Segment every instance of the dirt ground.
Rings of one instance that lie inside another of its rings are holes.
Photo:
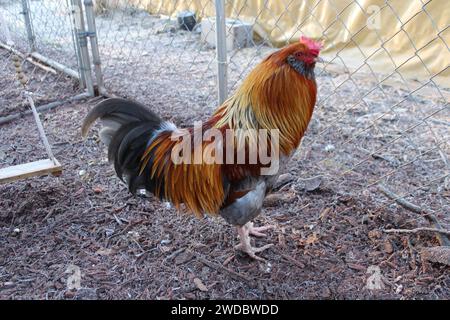
[[[380,141],[379,135],[366,135],[356,143],[346,143],[348,136],[338,133],[352,129],[355,113],[343,118],[326,134],[320,134],[329,118],[339,119],[333,108],[318,108],[301,150],[292,160],[288,175],[268,201],[256,224],[274,224],[267,238],[254,240],[258,246],[273,242],[275,246],[261,254],[268,262],[252,261],[232,249],[238,240],[234,229],[220,218],[206,217],[199,219],[176,211],[168,205],[149,198],[131,196],[106,160],[106,154],[95,133],[84,142],[80,135],[80,124],[87,112],[100,98],[66,105],[42,115],[43,122],[55,154],[65,169],[60,177],[46,176],[0,185],[0,298],[7,299],[247,299],[450,299],[450,269],[442,264],[425,262],[420,255],[421,248],[439,245],[432,234],[422,233],[409,235],[384,233],[383,229],[428,226],[425,219],[390,202],[375,188],[367,186],[367,182],[400,167],[387,183],[392,183],[396,192],[403,191],[413,185],[418,188],[410,199],[433,210],[445,227],[449,225],[449,190],[442,180],[425,187],[420,179],[434,170],[441,175],[446,172],[433,159],[439,159],[439,153],[425,154],[419,162],[403,167],[402,149],[391,149],[380,158],[373,157],[344,176],[338,163],[349,166],[364,158],[358,148],[363,145],[372,150]],[[32,117],[26,118],[0,126],[0,166],[4,167],[42,158],[45,154],[40,144]],[[198,105],[189,112],[181,112],[183,102],[155,96],[147,103],[156,111],[179,124],[192,123],[193,119],[205,119],[212,110],[207,106]],[[1,86],[2,116],[21,108],[21,101],[10,84]],[[69,290],[66,283],[78,266],[81,273],[81,290]],[[47,76],[39,86],[43,96],[54,94],[51,85],[55,80]],[[325,74],[318,77],[322,96],[326,95],[331,75]],[[387,120],[383,130],[388,133],[389,126],[402,129],[402,121]],[[381,282],[378,289],[371,289],[367,284],[379,274]],[[0,79],[4,79],[11,71],[4,67]],[[445,126],[435,128],[445,137]],[[425,139],[421,134],[414,134],[415,139]],[[1,63],[7,64],[4,51]]]

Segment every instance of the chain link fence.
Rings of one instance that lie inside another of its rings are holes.
[[[65,100],[83,92],[84,84],[80,72],[81,67],[75,32],[72,5],[69,1],[63,0],[57,1],[1,0],[0,5],[0,45],[2,72],[2,82],[3,88],[8,88],[8,95],[13,95],[17,97],[17,104],[2,104],[0,111],[1,116],[11,115],[15,117],[23,112],[30,113],[25,102],[25,105],[19,91],[24,90],[18,81],[11,58],[14,55],[19,55],[24,71],[28,79],[26,90],[33,93],[33,98],[38,106]]]
[[[23,125],[17,127],[13,136],[2,135],[2,143],[0,149],[0,182],[12,181],[17,178],[47,173],[60,173],[61,166],[54,156],[45,133],[45,117],[39,117],[34,107],[40,112],[54,108],[66,102],[87,98],[90,94],[84,92],[86,87],[84,76],[80,76],[81,65],[74,24],[75,18],[72,2],[63,0],[57,1],[1,0],[0,5],[0,125],[5,125],[12,121],[23,121]],[[26,138],[29,133],[38,138],[39,143],[30,143]],[[26,115],[27,119],[21,120]]]
[[[334,186],[344,193],[361,196],[380,210],[392,205],[399,198],[419,204],[433,211],[443,219],[450,210],[449,200],[450,190],[450,113],[449,106],[450,88],[449,10],[444,1],[350,1],[318,0],[312,1],[188,0],[170,1],[148,0],[103,0],[91,1],[85,1],[81,8],[83,20],[79,24],[72,18],[74,6],[82,2],[41,0],[28,2],[33,31],[31,38],[24,18],[22,1],[4,1],[0,2],[1,23],[7,26],[0,35],[0,41],[7,44],[12,40],[16,49],[22,52],[38,52],[76,71],[83,87],[95,86],[104,95],[117,95],[138,100],[161,111],[163,116],[182,125],[190,125],[195,120],[205,119],[224,98],[235,89],[254,66],[270,53],[304,35],[323,39],[325,64],[317,67],[317,79],[319,90],[317,108],[301,149],[295,156],[296,165],[293,170],[300,180],[319,177],[324,185]],[[65,74],[59,72],[53,76],[51,91],[55,98],[67,89]],[[90,40],[90,59],[83,56],[80,33]],[[195,15],[195,26],[180,28],[180,20],[191,16]],[[380,184],[391,191],[389,199],[380,194]],[[3,79],[6,85],[12,85],[13,79]]]

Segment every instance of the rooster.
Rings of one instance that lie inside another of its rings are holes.
[[[251,246],[249,235],[264,237],[264,232],[274,226],[255,227],[251,221],[260,214],[264,200],[279,176],[285,169],[288,161],[298,147],[311,118],[316,101],[317,90],[314,72],[316,62],[320,61],[319,54],[322,44],[307,37],[301,37],[299,41],[272,53],[253,69],[233,95],[228,98],[213,114],[210,119],[196,129],[179,129],[172,123],[161,119],[158,115],[137,102],[118,98],[113,98],[102,101],[89,112],[82,125],[82,134],[85,138],[90,128],[98,118],[103,123],[99,136],[108,147],[108,160],[113,163],[118,177],[128,184],[131,193],[144,189],[162,200],[170,202],[177,208],[183,205],[191,212],[200,216],[204,214],[219,215],[237,228],[240,242],[236,247],[255,259],[264,260],[256,254],[270,248],[273,243],[257,248]],[[251,162],[251,148],[255,142],[266,146],[269,151],[278,151],[277,158],[264,163],[259,155]],[[212,156],[227,151],[228,145],[233,144],[238,146],[226,163],[218,161],[205,161]],[[200,151],[200,162],[174,161],[174,155],[191,156]],[[194,137],[197,131],[215,130],[215,138],[200,140]],[[255,132],[264,129],[271,132],[258,141]],[[261,173],[276,163],[279,170],[265,174]],[[236,163],[237,154],[242,150],[246,160]],[[222,141],[217,145],[217,131]],[[213,153],[209,148],[213,143],[216,148]],[[237,132],[233,135],[228,135],[229,130]]]

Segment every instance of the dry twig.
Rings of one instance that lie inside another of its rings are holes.
[[[231,278],[232,278],[238,281],[242,281],[246,282],[249,286],[254,286],[256,282],[252,279],[244,275],[234,271],[222,265],[210,261],[194,252],[192,252],[200,262],[201,262],[209,267],[214,269],[218,271],[223,271],[229,274]]]
[[[423,215],[430,223],[434,229],[439,230],[445,230],[441,226],[435,215],[431,211],[414,204],[406,200],[402,197],[396,194],[385,186],[380,183],[378,186],[382,193],[406,209],[419,214]],[[450,241],[446,233],[439,232],[435,231],[436,237],[441,245],[446,246],[450,246]]]
[[[441,229],[425,227],[417,227],[419,228],[409,229],[387,229],[383,231],[386,233],[410,233],[427,232],[431,232],[438,233],[446,235],[450,235],[450,230]]]

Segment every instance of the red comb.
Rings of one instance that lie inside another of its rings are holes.
[[[310,50],[319,51],[322,49],[323,45],[321,42],[317,41],[314,40],[305,36],[301,36],[299,41],[307,46]]]

